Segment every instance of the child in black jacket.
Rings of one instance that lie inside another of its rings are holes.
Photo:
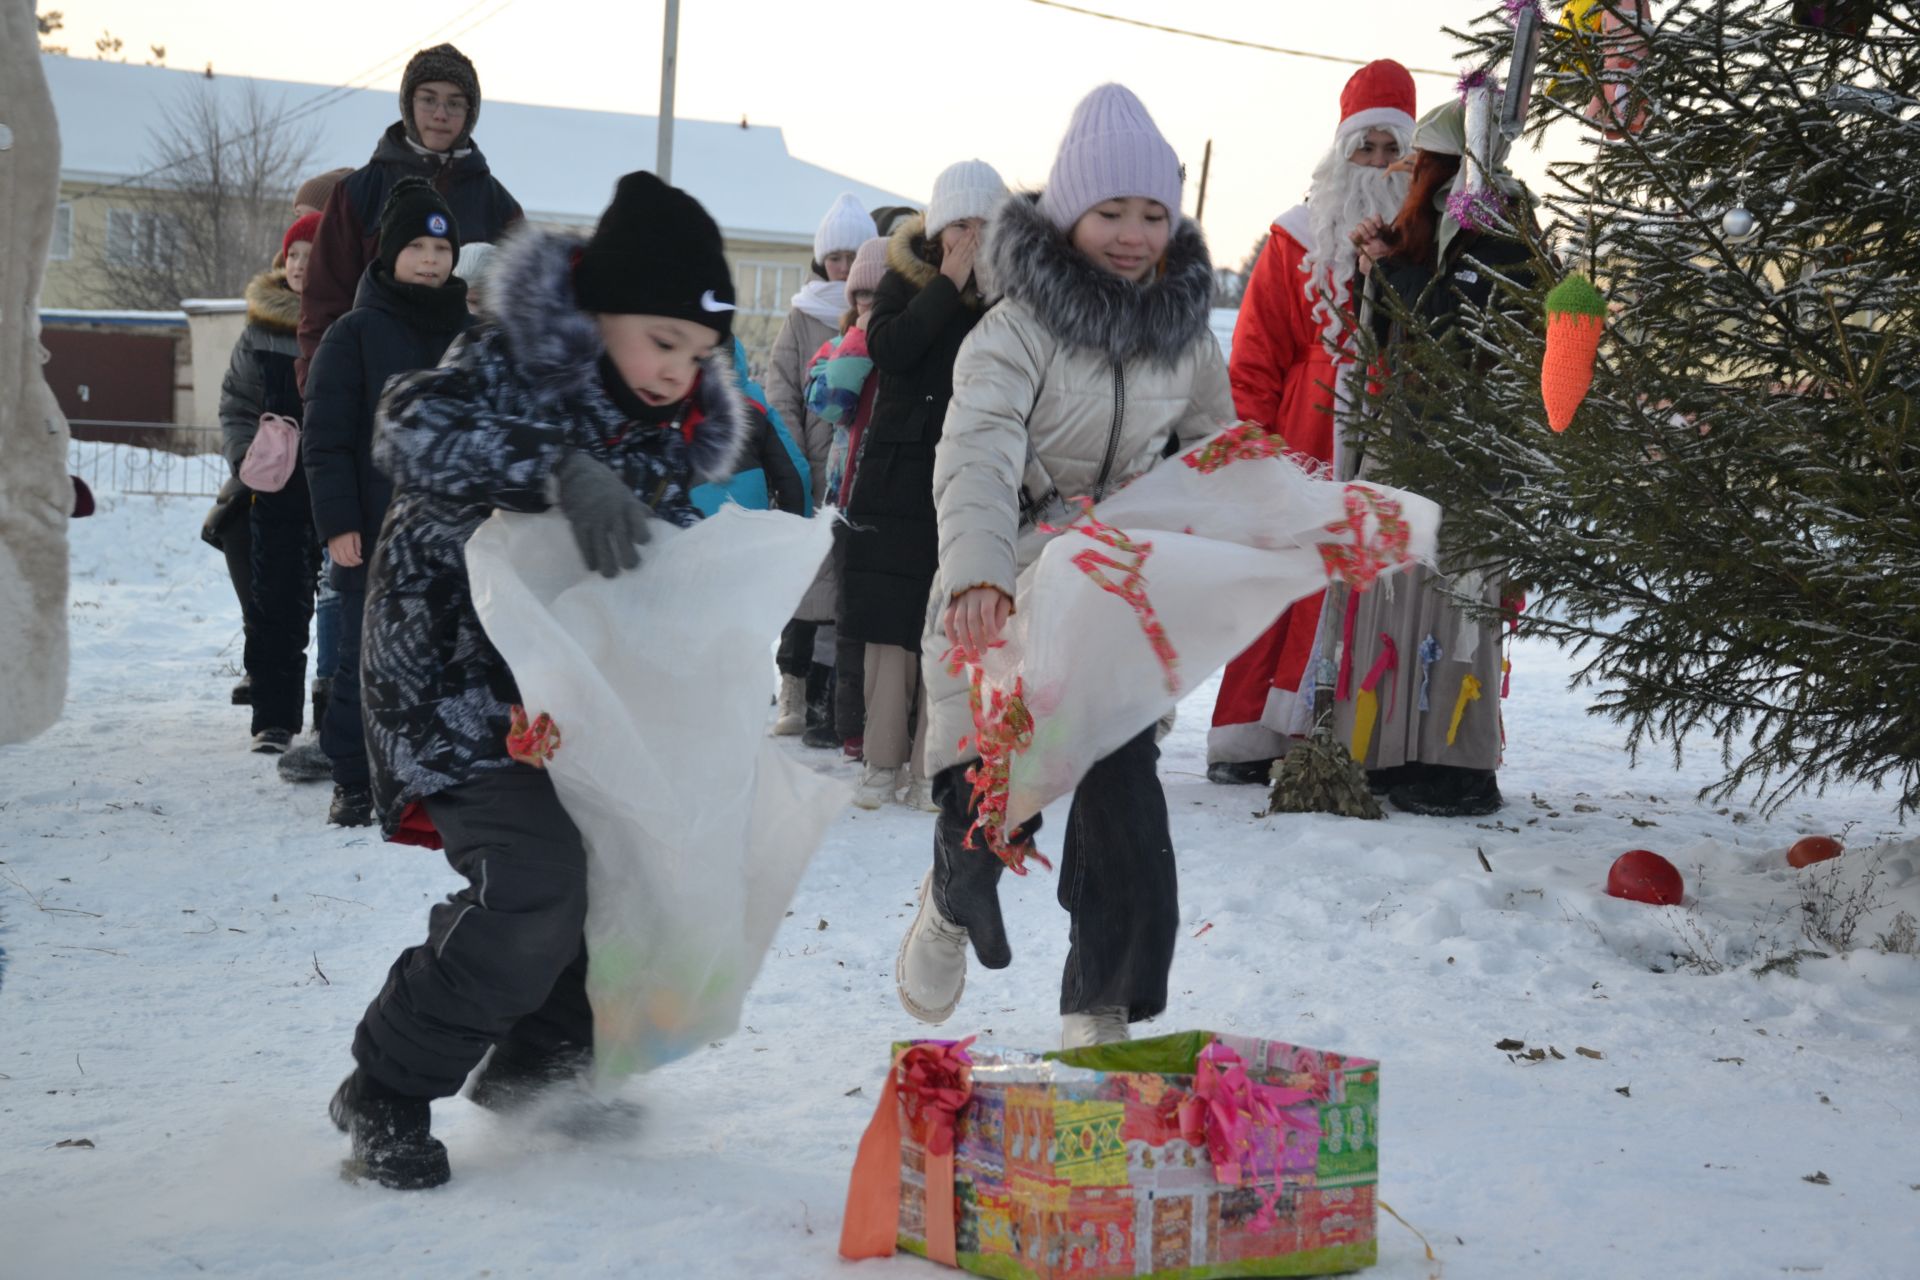
[[[307,412],[302,448],[315,528],[331,557],[330,583],[341,596],[338,666],[321,730],[321,745],[331,762],[335,788],[328,821],[344,827],[371,823],[371,793],[360,706],[360,650],[368,564],[393,488],[375,465],[376,408],[390,378],[437,364],[451,342],[469,323],[465,283],[451,273],[459,245],[458,229],[447,203],[423,179],[403,178],[394,188],[380,216],[379,256],[362,275],[354,308],[330,326],[316,351],[306,386]]]
[[[624,176],[591,241],[526,229],[508,238],[489,269],[487,320],[458,341],[439,368],[402,378],[387,392],[376,454],[396,492],[372,565],[366,606],[365,697],[375,805],[389,839],[439,846],[470,887],[430,912],[427,940],[401,954],[353,1037],[356,1064],[330,1108],[365,1173],[391,1188],[436,1186],[450,1177],[445,1148],[429,1133],[430,1100],[454,1095],[491,1046],[494,1053],[470,1090],[473,1101],[502,1110],[590,1066],[594,1032],[585,990],[586,852],[545,771],[512,759],[506,742],[519,690],[476,615],[463,555],[468,538],[495,509],[533,513],[554,506],[569,520],[586,566],[610,577],[637,566],[652,516],[685,527],[700,519],[689,490],[731,474],[753,428],[730,358],[733,287],[718,227],[694,199],[645,172]]]

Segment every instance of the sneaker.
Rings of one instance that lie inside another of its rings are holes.
[[[290,731],[282,729],[265,729],[253,734],[251,748],[254,753],[279,755],[287,751],[292,743],[293,735]]]
[[[1062,1015],[1062,1049],[1067,1050],[1128,1041],[1130,1036],[1126,1007],[1112,1006],[1091,1009],[1083,1012]]]
[[[864,766],[863,775],[853,801],[855,806],[865,810],[878,810],[893,799],[899,787],[899,769],[882,767],[869,763]]]
[[[302,783],[326,781],[331,777],[331,761],[319,745],[316,735],[303,738],[284,753],[277,763],[277,772],[282,779],[291,783]]]
[[[916,1019],[933,1024],[943,1023],[952,1015],[964,990],[967,961],[968,931],[946,920],[933,903],[932,882],[933,870],[929,869],[920,888],[919,909],[902,942],[896,960],[896,985],[903,1008]]]
[[[344,827],[358,827],[371,825],[373,820],[371,791],[369,787],[350,787],[335,784],[328,817],[329,824]]]
[[[1274,760],[1257,760],[1236,762],[1218,761],[1208,764],[1206,775],[1209,782],[1222,785],[1265,785],[1270,783]]]
[[[853,737],[845,740],[843,744],[843,754],[849,761],[860,762],[864,761],[864,744],[863,737]]]
[[[251,706],[252,702],[251,683],[251,675],[243,675],[239,681],[232,687],[230,695],[232,705],[239,706]]]
[[[1416,781],[1395,786],[1388,793],[1389,800],[1397,810],[1417,815],[1443,817],[1473,817],[1490,815],[1498,811],[1504,804],[1494,772],[1451,767],[1437,767]]]
[[[774,736],[795,736],[802,732],[806,724],[806,685],[804,677],[782,674],[781,679],[776,717],[771,731]]]
[[[391,1189],[413,1190],[442,1186],[451,1178],[446,1147],[430,1133],[430,1100],[399,1095],[368,1079],[357,1069],[342,1082],[329,1104],[329,1114],[336,1127],[351,1138],[352,1153],[342,1170],[350,1176],[370,1178]]]
[[[904,807],[912,810],[931,813],[941,813],[941,807],[932,797],[929,780],[915,774],[910,777],[902,803]],[[907,772],[912,773],[910,765]]]
[[[816,749],[829,749],[842,748],[843,744],[830,722],[816,725],[808,725],[801,736],[801,741],[804,746]]]

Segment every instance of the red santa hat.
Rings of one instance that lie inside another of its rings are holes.
[[[1348,138],[1354,131],[1381,128],[1412,130],[1417,93],[1412,76],[1402,64],[1388,58],[1366,64],[1352,76],[1343,89],[1340,100],[1341,120],[1336,136]]]

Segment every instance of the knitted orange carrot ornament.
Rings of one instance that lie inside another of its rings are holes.
[[[1606,302],[1586,276],[1573,272],[1550,292],[1544,305],[1547,319],[1546,344],[1541,373],[1541,387],[1551,429],[1562,433],[1571,425],[1575,412],[1590,388],[1594,364],[1606,314]]]

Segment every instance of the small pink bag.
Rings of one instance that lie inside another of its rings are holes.
[[[240,466],[239,475],[242,482],[256,492],[275,493],[284,488],[300,463],[300,430],[297,422],[278,414],[266,413],[261,416],[257,432]]]

